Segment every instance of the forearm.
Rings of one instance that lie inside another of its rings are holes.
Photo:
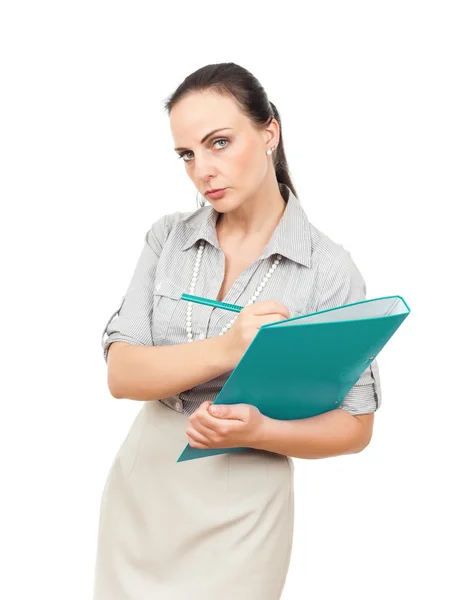
[[[213,337],[188,343],[163,346],[148,346],[134,345],[116,342],[111,345],[108,356],[108,386],[112,395],[117,398],[124,398],[138,400],[154,400],[170,396],[199,385],[233,369],[235,365],[232,358],[228,353],[222,336]]]
[[[315,459],[355,453],[360,451],[370,442],[360,421],[346,410],[336,409],[313,417],[296,420],[279,420],[266,417],[254,443],[252,447],[298,458]]]

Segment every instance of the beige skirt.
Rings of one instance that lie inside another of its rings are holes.
[[[294,521],[293,462],[290,456],[254,449],[218,455],[176,463],[187,442],[188,416],[159,401],[146,401],[137,415],[111,466],[101,499],[93,600],[279,600],[285,583],[291,555]],[[178,396],[170,396],[168,405],[178,406]]]

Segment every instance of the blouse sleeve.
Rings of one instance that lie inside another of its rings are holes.
[[[316,310],[320,311],[347,304],[358,302],[366,299],[366,283],[361,273],[354,262],[349,252],[345,251],[345,257],[343,261],[334,262],[328,270],[322,289],[321,296]],[[347,394],[338,408],[346,410],[352,414],[362,414],[374,412],[380,407],[382,398],[380,376],[377,362],[375,358]]]
[[[156,268],[166,235],[166,215],[156,221],[144,237],[144,244],[126,293],[117,309],[109,319],[103,331],[102,338],[102,344],[104,359],[108,362],[108,353],[111,342],[120,341],[135,345],[153,345],[151,325],[153,304],[153,292]],[[103,339],[106,333],[108,338]]]

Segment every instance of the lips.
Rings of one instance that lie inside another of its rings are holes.
[[[212,193],[219,192],[224,190],[227,188],[219,188],[215,189],[207,190],[206,195],[208,195]]]
[[[206,194],[208,198],[208,199],[215,200],[219,200],[225,196],[227,192],[227,188],[222,188],[217,191],[210,191]]]

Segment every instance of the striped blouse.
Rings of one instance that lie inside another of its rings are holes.
[[[183,292],[188,294],[200,240],[206,240],[194,294],[217,299],[225,273],[225,257],[219,245],[215,226],[219,213],[208,204],[192,212],[176,212],[164,215],[155,221],[144,237],[144,244],[126,293],[117,309],[108,321],[102,335],[102,347],[106,363],[110,344],[118,340],[137,345],[157,346],[188,343],[186,328],[186,311],[188,303],[180,299]],[[366,299],[366,284],[350,253],[341,245],[333,241],[310,223],[299,201],[288,186],[279,183],[280,191],[286,202],[286,208],[262,254],[237,277],[223,301],[245,306],[266,274],[276,254],[280,254],[283,258],[258,296],[258,300],[275,299],[288,307],[291,317],[323,310]],[[354,415],[373,412],[381,405],[381,392],[379,371],[375,358],[339,405]],[[161,402],[189,416],[206,400],[213,401],[230,375],[230,371]],[[217,335],[233,316],[229,311],[193,303],[192,318],[192,332],[194,341]]]

